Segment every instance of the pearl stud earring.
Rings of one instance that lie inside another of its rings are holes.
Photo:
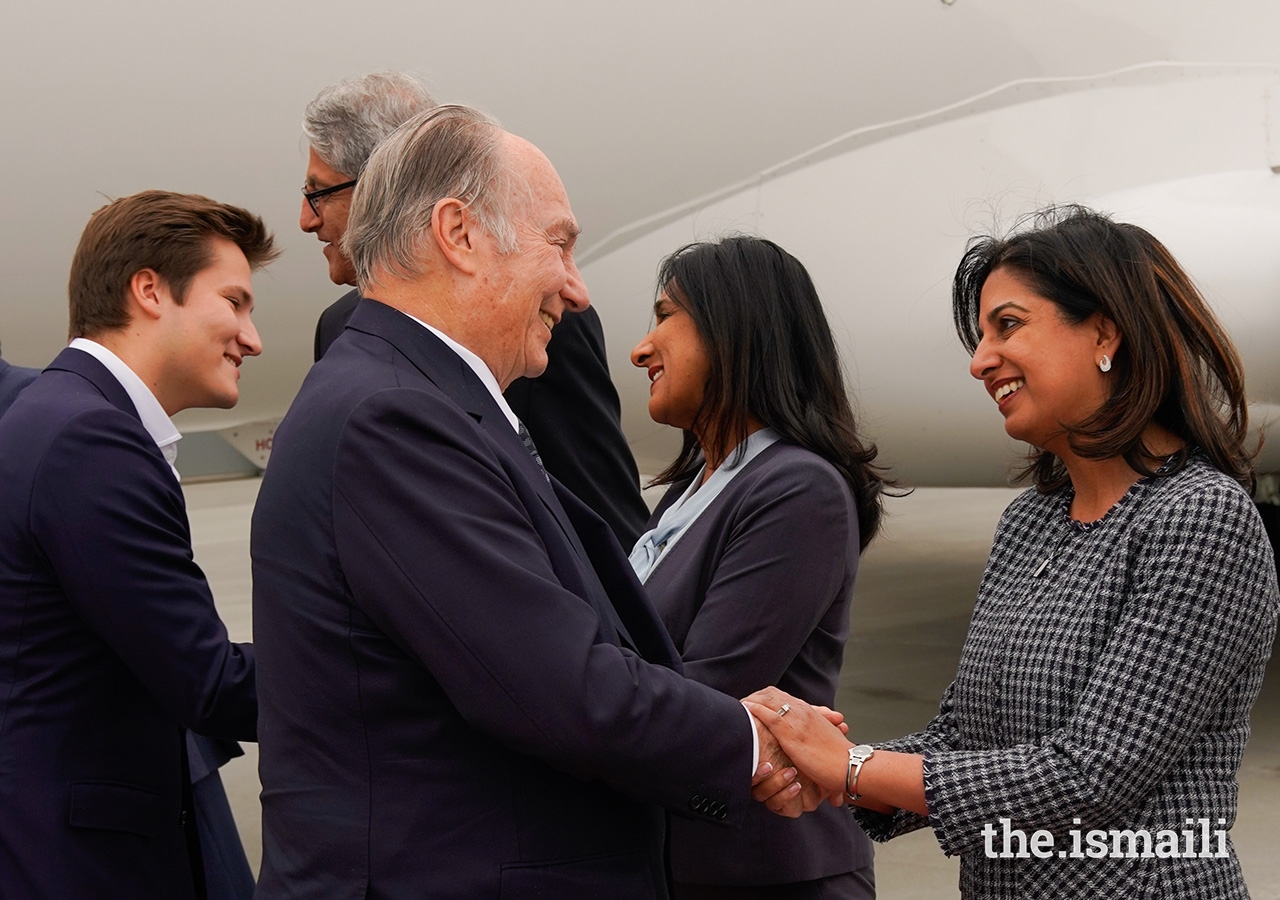
[[[1112,366],[1112,361],[1108,355],[1104,354],[1098,364],[1099,369],[1104,373],[1109,372]]]

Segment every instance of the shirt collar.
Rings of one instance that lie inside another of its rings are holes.
[[[428,330],[455,352],[474,372],[491,394],[513,429],[519,432],[519,419],[504,398],[499,385],[492,372],[480,357],[436,328],[409,314],[401,311],[404,315]]]
[[[81,337],[71,340],[69,347],[85,352],[101,362],[123,387],[137,411],[144,427],[164,456],[175,476],[180,478],[175,465],[177,456],[177,443],[182,436],[153,393],[131,368],[109,349],[97,342]]]

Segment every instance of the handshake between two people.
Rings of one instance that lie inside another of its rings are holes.
[[[879,812],[890,813],[901,807],[927,816],[924,794],[922,759],[918,755],[876,751],[874,780],[865,778],[862,765],[855,767],[849,752],[855,745],[847,739],[848,727],[840,713],[823,706],[813,706],[773,686],[752,694],[742,701],[756,721],[761,740],[760,765],[753,780],[752,796],[776,813],[794,818],[818,808],[825,801],[839,807],[847,802]],[[855,800],[846,792],[852,787],[859,796]],[[859,775],[856,786],[849,782],[853,774]]]

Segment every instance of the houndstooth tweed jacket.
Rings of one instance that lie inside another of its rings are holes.
[[[1101,520],[1085,525],[1069,519],[1070,487],[1044,495],[1029,490],[1013,502],[1000,520],[955,679],[944,695],[939,713],[923,732],[879,746],[923,755],[928,819],[902,810],[890,817],[858,809],[855,814],[869,835],[880,841],[930,824],[944,852],[961,855],[960,889],[965,898],[1235,898],[1248,896],[1230,840],[1210,841],[1211,858],[1075,858],[1072,831],[1146,829],[1155,843],[1160,830],[1195,830],[1198,853],[1204,817],[1213,831],[1230,829],[1237,806],[1236,774],[1249,732],[1248,714],[1259,691],[1275,635],[1278,599],[1274,561],[1258,513],[1244,490],[1197,453],[1175,474],[1141,480]],[[995,852],[1004,850],[1002,818],[1028,835],[1045,828],[1054,838],[1049,858],[989,858],[982,826],[996,825]]]

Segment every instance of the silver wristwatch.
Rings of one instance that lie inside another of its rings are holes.
[[[848,766],[846,778],[846,796],[850,802],[859,800],[861,796],[857,791],[859,775],[863,764],[874,755],[874,748],[867,744],[860,744],[850,748],[848,752]]]

